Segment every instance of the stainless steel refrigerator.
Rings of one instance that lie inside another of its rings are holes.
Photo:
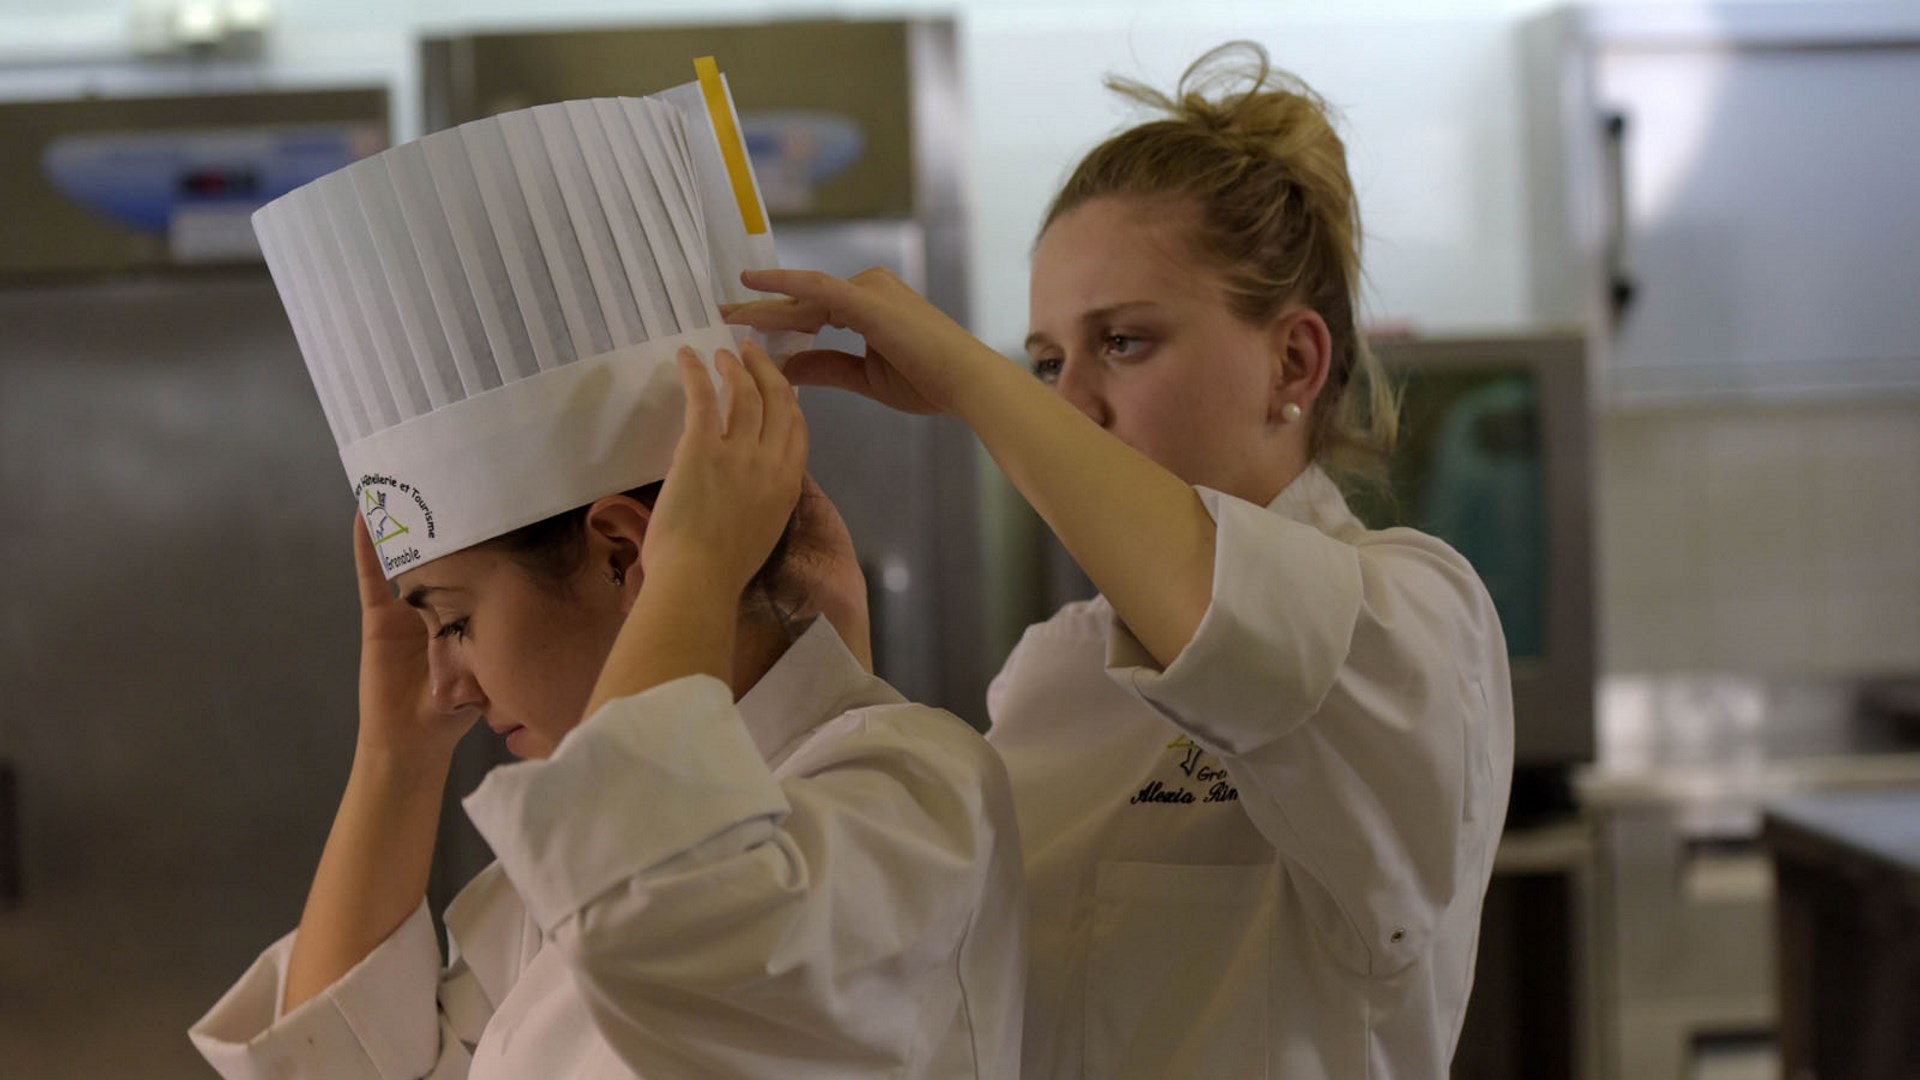
[[[0,925],[0,1073],[39,1080],[207,1076],[184,1031],[263,947],[294,924],[352,753],[358,618],[348,540],[355,513],[291,334],[264,270],[203,276],[9,288],[0,291],[0,549],[7,581],[0,645],[0,756],[13,781],[0,826],[13,849]]]
[[[264,269],[247,261],[249,200],[385,143],[387,93],[377,90],[18,102],[0,106],[0,440],[0,701],[0,1075],[52,1079],[209,1076],[184,1033],[259,950],[294,924],[351,757],[356,720],[357,611],[348,541],[356,512],[284,314]]]

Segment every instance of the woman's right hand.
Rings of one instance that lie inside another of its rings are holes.
[[[430,875],[442,800],[455,744],[478,717],[477,710],[448,715],[434,711],[430,689],[429,639],[423,619],[393,595],[366,527],[356,511],[353,542],[362,614],[359,738],[354,761],[288,957],[282,999],[283,1016],[326,991],[385,942],[421,903]]]
[[[384,575],[379,558],[360,513],[354,513],[354,551],[362,616],[362,639],[359,686],[360,719],[359,746],[362,752],[376,752],[431,766],[450,759],[456,744],[481,716],[474,710],[443,714],[435,708],[431,687],[430,640],[422,617],[397,597]]]
[[[804,476],[801,501],[789,539],[789,553],[797,565],[804,568],[802,613],[824,616],[865,670],[873,672],[870,607],[866,581],[850,531],[838,509],[810,475]]]
[[[909,414],[962,411],[962,396],[984,365],[1003,366],[1009,363],[887,269],[875,267],[844,280],[818,271],[773,269],[744,271],[740,281],[755,291],[784,293],[791,299],[751,301],[724,307],[726,321],[764,331],[816,332],[826,326],[849,328],[866,338],[865,356],[824,349],[802,351],[787,360],[782,372],[792,384],[833,387],[858,393]]]

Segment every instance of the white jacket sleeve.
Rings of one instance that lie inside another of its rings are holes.
[[[609,703],[568,736],[550,759],[497,768],[466,804],[540,926],[565,951],[601,1032],[627,1064],[644,1076],[745,1075],[899,1075],[920,1050],[910,1044],[929,1016],[964,1019],[962,1003],[927,999],[947,992],[989,868],[1017,853],[1010,834],[991,859],[997,821],[986,803],[1007,794],[992,752],[949,716],[914,705],[883,706],[848,713],[818,729],[774,774],[750,739],[727,687],[710,677],[691,677]],[[1017,879],[1017,854],[1003,867]]]
[[[1337,958],[1359,973],[1390,974],[1421,955],[1437,920],[1461,889],[1482,889],[1504,813],[1512,720],[1504,642],[1489,597],[1466,561],[1438,540],[1408,529],[1364,534],[1353,543],[1216,491],[1200,490],[1219,527],[1212,599],[1192,641],[1163,671],[1117,619],[1109,633],[1109,675],[1222,760],[1249,817],[1302,881],[1312,917]]]
[[[236,984],[188,1033],[197,1049],[225,1080],[294,1080],[310,1078],[333,1080],[453,1080],[467,1075],[468,1043],[478,1038],[478,1030],[462,1033],[437,1004],[443,970],[432,924],[424,902],[392,935],[332,986],[289,1013],[281,1014],[287,966],[295,935],[287,935],[263,953]]]

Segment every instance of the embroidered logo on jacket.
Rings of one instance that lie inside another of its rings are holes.
[[[1170,782],[1159,779],[1151,780],[1129,799],[1129,803],[1135,805],[1154,803],[1170,804],[1216,803],[1238,801],[1238,790],[1232,785],[1224,768],[1212,763],[1205,751],[1183,734],[1166,747],[1170,750],[1179,751],[1181,755],[1176,767],[1186,780],[1176,778]]]

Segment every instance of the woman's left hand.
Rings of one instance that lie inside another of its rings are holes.
[[[885,268],[875,267],[844,280],[818,271],[773,269],[744,271],[740,280],[757,291],[784,293],[792,299],[751,301],[724,307],[726,321],[764,331],[816,332],[826,326],[849,328],[865,337],[867,350],[863,357],[835,350],[806,350],[788,359],[786,374],[795,384],[833,387],[859,393],[901,412],[916,413],[963,411],[961,399],[979,365],[1006,366],[1008,362]]]
[[[723,404],[705,368],[691,348],[682,348],[677,359],[686,396],[685,430],[677,446],[662,493],[650,519],[640,558],[646,577],[696,575],[709,587],[721,587],[736,599],[773,550],[798,502],[808,450],[808,431],[794,390],[762,350],[749,342],[743,360],[725,349],[716,354],[716,366],[728,391]]]
[[[789,541],[790,556],[803,570],[800,582],[806,593],[798,606],[805,613],[824,616],[865,670],[873,672],[870,612],[866,581],[848,526],[837,508],[810,476],[805,478],[801,505]]]

